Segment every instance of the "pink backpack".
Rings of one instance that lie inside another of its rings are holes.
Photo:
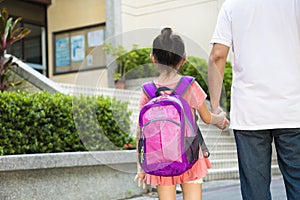
[[[189,105],[183,97],[183,96],[195,79],[193,77],[183,76],[174,90],[165,87],[157,88],[153,82],[149,82],[143,85],[143,90],[150,100],[147,104],[142,107],[139,117],[140,137],[138,145],[139,157],[140,164],[146,173],[161,176],[174,176],[182,174],[193,166],[198,159],[199,149],[199,136],[197,132],[195,121]],[[168,94],[162,94],[160,93],[167,90],[172,92]]]

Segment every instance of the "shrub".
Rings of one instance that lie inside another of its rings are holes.
[[[11,92],[0,93],[0,110],[1,114],[0,121],[0,155],[40,153],[65,152],[75,151],[98,150],[112,150],[121,149],[124,144],[130,143],[134,144],[134,140],[130,135],[130,121],[129,117],[131,113],[127,111],[127,103],[120,102],[112,98],[98,97],[74,97],[58,93],[53,95],[46,92],[32,94]]]
[[[138,46],[137,45],[133,45],[132,49],[129,51],[125,50],[124,46],[113,47],[111,43],[107,43],[106,45],[105,43],[104,49],[106,52],[114,57],[117,64],[117,68],[115,72],[114,77],[115,80],[123,78],[128,79],[133,79],[150,77],[157,76],[158,74],[156,68],[152,63],[149,56],[151,51],[151,48],[138,48]]]
[[[126,69],[125,79],[133,79],[142,78],[153,77],[158,76],[158,72],[156,66],[152,63],[150,59],[150,55],[151,49],[149,48],[143,48],[141,49],[133,48],[133,50],[121,56],[122,59],[127,60]]]
[[[189,56],[187,59],[186,63],[180,68],[179,73],[183,74],[181,75],[186,75],[195,77],[196,81],[199,83],[202,88],[206,93],[207,94],[209,94],[207,83],[207,77],[208,65],[206,60],[204,59],[192,56]]]
[[[223,82],[224,88],[225,95],[221,95],[224,97],[222,101],[223,103],[223,107],[226,108],[227,111],[230,111],[231,98],[231,94],[232,76],[232,66],[230,62],[226,62],[226,64],[224,74],[224,78]]]
[[[208,65],[206,60],[204,59],[192,56],[189,56],[186,63],[180,68],[179,72],[184,75],[187,75],[195,77],[197,81],[208,96],[207,99],[210,100],[208,87],[207,83],[207,79]],[[221,98],[221,106],[227,110],[225,111],[230,111],[231,88],[232,80],[232,66],[230,62],[226,62],[225,70],[224,73],[223,88]]]

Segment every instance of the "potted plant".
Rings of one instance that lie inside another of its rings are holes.
[[[123,75],[120,73],[114,73],[113,77],[114,79],[115,87],[118,89],[125,89],[126,85],[125,76],[121,76]]]
[[[12,81],[9,78],[11,74],[9,69],[13,66],[18,66],[14,61],[13,63],[13,58],[11,55],[9,58],[5,58],[5,53],[8,46],[12,45],[12,44],[28,35],[30,32],[30,30],[26,28],[21,27],[17,27],[17,25],[21,22],[22,18],[20,17],[14,20],[11,16],[10,18],[6,8],[2,8],[0,14],[0,89],[2,92],[7,89],[7,87],[11,86],[15,86],[17,84]]]
[[[157,75],[157,71],[155,66],[151,63],[150,56],[151,48],[138,48],[138,45],[134,44],[131,50],[127,51],[124,47],[120,45],[114,48],[111,43],[104,44],[104,50],[109,54],[113,56],[117,65],[117,67],[113,76],[115,83],[116,88],[125,88],[125,84],[126,80],[130,79],[134,79],[152,77]]]
[[[116,88],[125,88],[125,77],[124,77],[126,66],[126,62],[124,59],[123,55],[127,52],[124,47],[120,45],[116,47],[113,47],[111,43],[106,43],[104,46],[104,51],[109,54],[113,56],[117,65],[117,67],[113,76]]]

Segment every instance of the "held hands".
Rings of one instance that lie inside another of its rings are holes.
[[[141,185],[143,189],[146,189],[146,175],[144,171],[142,170],[138,170],[138,171],[134,179],[134,182],[138,181],[138,187],[141,187]]]
[[[212,113],[217,114],[219,116],[223,118],[223,120],[218,121],[220,122],[215,123],[216,126],[222,130],[224,130],[227,126],[228,124],[229,126],[230,121],[227,119],[226,114],[222,109],[222,108],[218,106],[217,108],[212,108]]]
[[[220,113],[219,114],[219,115],[223,115],[224,119],[221,121],[215,124],[216,126],[222,130],[224,130],[227,126],[228,124],[229,126],[229,121],[226,117],[226,113],[224,112]]]
[[[215,107],[211,106],[212,108],[212,113],[217,114],[224,112],[222,108],[220,106],[213,108]]]

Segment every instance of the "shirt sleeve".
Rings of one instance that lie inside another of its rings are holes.
[[[210,42],[212,44],[219,43],[217,44],[222,44],[226,46],[231,47],[232,45],[232,35],[231,16],[230,11],[228,7],[228,5],[225,0],[222,6],[220,11],[218,15],[218,17],[215,29],[213,36]]]
[[[147,96],[143,90],[142,89],[141,93],[139,105],[140,110],[149,100]]]
[[[194,81],[191,86],[186,93],[184,97],[189,104],[192,109],[194,109],[198,110],[205,101],[207,96],[207,94],[206,94],[198,83],[197,81]]]

